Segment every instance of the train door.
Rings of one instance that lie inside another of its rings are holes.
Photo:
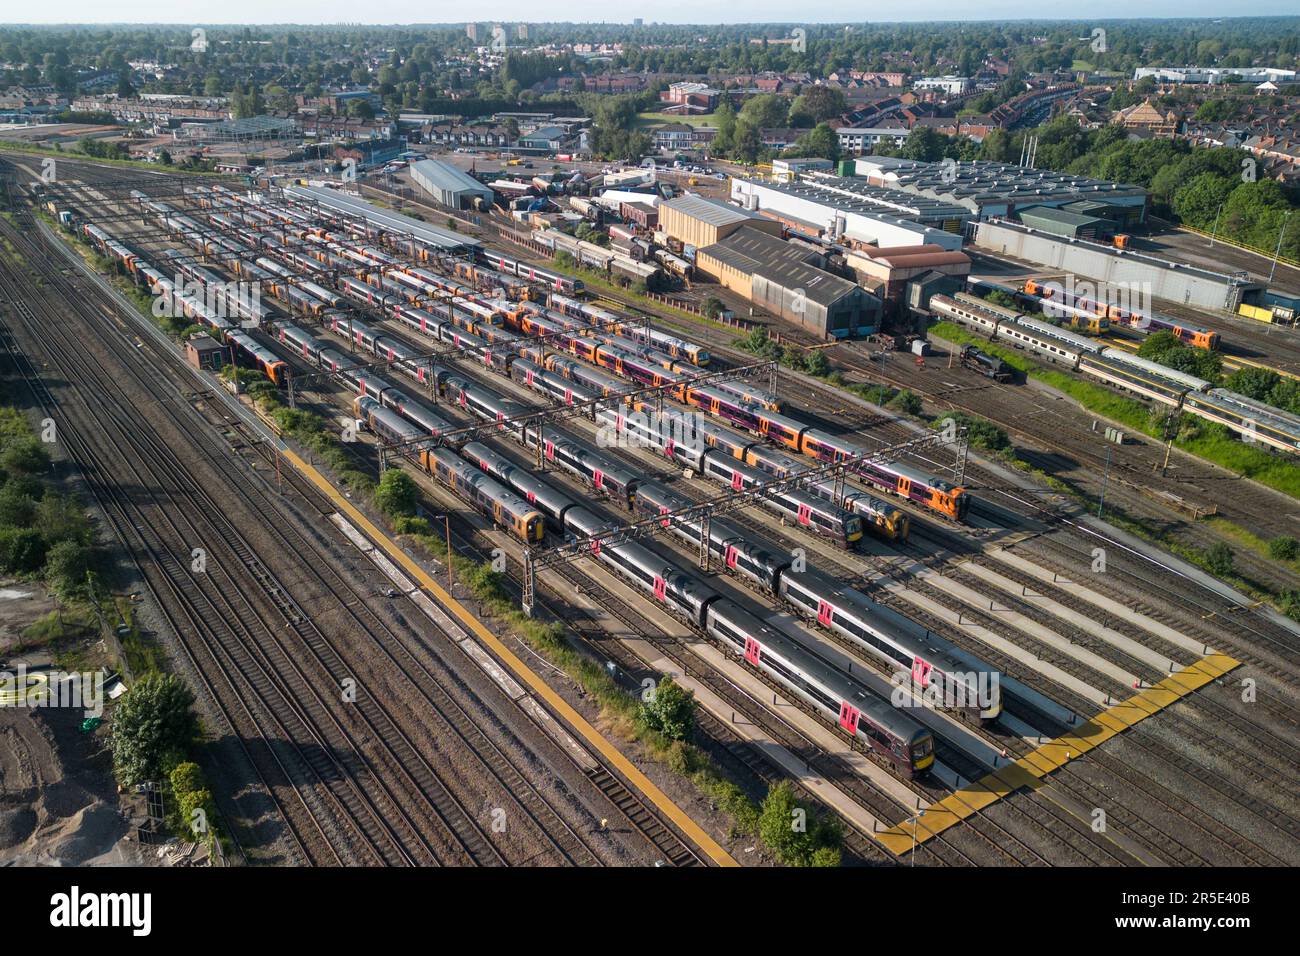
[[[839,719],[839,725],[851,734],[856,734],[857,726],[860,715],[860,711],[848,702],[844,700],[841,704]]]
[[[897,493],[901,496],[907,498],[911,498],[912,483],[911,479],[901,476],[897,480]]]

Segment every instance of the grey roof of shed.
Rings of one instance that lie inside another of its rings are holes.
[[[738,222],[743,222],[759,218],[757,214],[732,205],[696,195],[684,195],[661,203],[662,208],[669,208],[712,226],[723,226]]]
[[[336,190],[294,184],[284,187],[285,197],[309,204],[314,202],[342,214],[362,218],[379,228],[391,233],[411,235],[431,245],[448,250],[479,247],[483,244],[480,240],[464,235],[435,227],[398,213],[389,212],[363,199],[345,194]]]
[[[861,291],[857,284],[816,267],[806,260],[815,254],[757,230],[744,227],[696,253],[710,256],[742,272],[759,276],[791,290],[801,289],[808,300],[827,306],[850,294]]]
[[[459,169],[447,163],[436,160],[424,160],[411,165],[412,178],[420,177],[428,181],[434,189],[453,193],[470,192],[482,195],[491,195],[491,189]],[[417,183],[427,189],[431,188],[417,178]]]

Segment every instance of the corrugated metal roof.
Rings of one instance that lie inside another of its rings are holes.
[[[1036,222],[1048,222],[1076,228],[1103,223],[1105,220],[1055,207],[1039,206],[1031,206],[1019,209],[1017,213],[1022,220],[1029,224]]]
[[[343,214],[364,219],[379,228],[398,234],[407,234],[438,248],[447,249],[476,248],[482,245],[480,241],[467,236],[434,227],[404,215],[386,211],[362,199],[344,194],[338,191],[324,188],[295,185],[284,187],[285,196],[307,203],[315,203]]]
[[[856,284],[811,265],[806,261],[813,253],[754,229],[743,227],[724,239],[699,251],[697,255],[706,255],[746,274],[759,275],[788,289],[801,289],[808,300],[827,306],[859,288]]]
[[[471,192],[477,194],[491,196],[491,190],[461,170],[447,163],[436,160],[424,160],[411,165],[411,176],[424,188],[432,192],[437,191],[456,193]]]
[[[738,222],[742,222],[758,218],[756,214],[732,205],[694,195],[685,195],[662,203],[663,207],[677,211],[709,225],[720,227]]]

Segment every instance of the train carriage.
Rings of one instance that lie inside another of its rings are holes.
[[[724,597],[708,605],[705,631],[748,665],[765,672],[781,684],[788,687],[850,735],[888,761],[908,778],[927,772],[935,763],[933,734],[920,723],[869,692],[840,671],[821,662],[781,632]]]
[[[544,516],[534,507],[481,470],[447,448],[432,448],[426,455],[428,471],[498,525],[507,528],[516,538],[528,544],[542,542],[545,533]]]
[[[873,601],[861,593],[813,570],[783,572],[778,585],[780,596],[821,627],[844,636],[890,667],[897,674],[909,675],[913,684],[943,703],[943,708],[965,712],[989,722],[1001,714],[1000,674],[961,653],[949,643],[896,612]]]

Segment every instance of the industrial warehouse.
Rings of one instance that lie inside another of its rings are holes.
[[[1009,218],[1026,206],[1063,207],[1068,208],[1086,202],[1091,210],[1111,209],[1120,228],[1135,228],[1145,222],[1149,198],[1147,192],[1139,187],[1042,170],[986,161],[935,163],[875,156],[856,159],[856,174],[870,184],[964,206],[976,219]]]
[[[817,254],[787,243],[760,230],[745,225],[718,242],[697,251],[696,269],[716,278],[721,284],[789,322],[822,336],[836,338],[855,338],[871,334],[880,326],[881,302],[852,281],[834,275],[812,264]]]
[[[494,202],[493,190],[449,163],[436,160],[424,160],[412,164],[410,170],[411,179],[435,201],[452,209],[487,208]]]

